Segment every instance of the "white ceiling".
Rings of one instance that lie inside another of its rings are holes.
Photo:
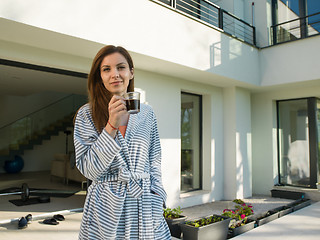
[[[86,94],[86,83],[88,81],[84,78],[77,77],[54,73],[30,69],[23,68],[4,65],[0,65],[0,95],[18,95],[22,96],[32,94],[37,92],[46,91],[53,91],[69,93],[80,94]]]

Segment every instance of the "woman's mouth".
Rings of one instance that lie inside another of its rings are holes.
[[[116,86],[122,83],[122,81],[117,81],[110,83],[111,85]]]

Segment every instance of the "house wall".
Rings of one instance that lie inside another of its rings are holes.
[[[162,171],[163,183],[168,195],[167,206],[176,206],[180,205],[185,207],[223,199],[223,170],[224,166],[223,161],[223,132],[221,126],[223,123],[223,93],[222,89],[202,84],[199,84],[168,76],[138,70],[135,74],[135,84],[138,89],[145,94],[145,100],[153,107],[158,118],[158,125],[162,148]],[[203,174],[203,190],[180,195],[181,150],[180,130],[181,98],[181,91],[202,95],[203,99],[203,164],[202,168]]]
[[[315,36],[302,40],[304,41],[295,41],[284,44],[282,44],[261,50],[260,59],[262,68],[261,73],[261,85],[264,86],[279,85],[288,83],[305,82],[309,80],[320,80],[319,72],[320,48],[319,49],[320,40],[320,36]]]
[[[0,16],[4,18],[51,31],[98,43],[121,45],[131,51],[199,70],[211,72],[217,75],[256,85],[259,81],[258,53],[257,49],[232,38],[221,32],[155,3],[148,0],[126,0],[110,1],[94,0],[89,2],[72,0],[67,2],[60,0],[54,2],[47,0],[39,1],[31,0],[27,3],[21,0],[2,0],[0,4]],[[48,33],[54,41],[47,42],[34,36],[32,28],[27,27],[21,32],[17,32],[10,28],[0,38],[4,40],[50,50],[63,52],[74,56],[85,54],[88,50],[81,46],[61,41],[59,34]],[[250,75],[243,74],[250,71]],[[22,33],[25,38],[20,38]]]
[[[249,197],[253,194],[267,194],[277,181],[276,100],[281,99],[315,96],[319,96],[318,66],[320,36],[263,49],[258,49],[228,36],[216,29],[209,27],[148,0],[129,0],[107,1],[101,0],[83,1],[69,0],[44,1],[2,0],[0,4],[0,27],[7,30],[0,35],[0,57],[7,59],[85,73],[89,71],[92,59],[101,46],[107,44],[124,45],[139,61],[140,66],[135,69],[135,78],[137,90],[142,92],[142,100],[153,106],[157,116],[162,148],[162,169],[164,186],[168,194],[168,206],[172,207],[179,206],[186,207],[218,200]],[[203,95],[203,190],[180,194],[181,143],[180,134],[180,95],[181,91]],[[48,169],[54,153],[64,151],[65,137],[62,134],[23,156],[27,162],[24,171],[36,169]],[[270,1],[255,1],[255,10],[258,46],[267,46],[270,38]],[[233,12],[234,8],[246,18],[250,18],[250,1],[222,1],[227,11]],[[79,85],[74,84],[74,88],[64,88],[65,92],[75,91],[85,93],[86,84],[79,80]],[[192,72],[194,79],[184,79],[185,72]],[[161,63],[150,67],[150,59]],[[12,109],[8,108],[3,114],[11,114]],[[163,66],[170,66],[171,75]],[[64,84],[55,84],[59,89]]]
[[[153,107],[158,117],[158,124],[162,147],[162,166],[163,182],[168,195],[168,206],[175,206],[179,205],[185,207],[218,200],[252,196],[251,175],[251,126],[250,91],[243,89],[224,89],[196,83],[164,75],[155,74],[150,72],[137,70],[135,74],[135,86],[143,93],[146,102]],[[203,164],[202,168],[203,184],[203,190],[180,194],[181,145],[180,134],[181,91],[202,95],[203,97]],[[233,106],[229,113],[236,118],[227,117],[226,110]],[[231,182],[235,185],[235,189],[229,188]],[[233,121],[234,128],[230,125],[229,120]],[[230,151],[235,155],[228,158]]]

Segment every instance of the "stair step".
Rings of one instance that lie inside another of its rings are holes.
[[[59,135],[59,132],[62,132],[73,126],[73,120],[75,113],[74,111],[72,114],[68,115],[61,119],[56,121],[56,122],[51,124],[47,127],[39,131],[34,133],[30,136],[26,136],[25,139],[22,139],[18,141],[18,142],[14,144],[10,144],[8,149],[4,149],[0,150],[0,160],[6,159],[10,159],[14,158],[15,155],[19,155],[23,154],[25,150],[28,150],[33,149],[33,146],[42,144],[43,140],[48,140],[52,137],[50,136],[55,136]]]
[[[11,152],[10,151],[9,149],[3,149],[1,150],[0,151],[0,155],[7,155]]]
[[[9,147],[10,150],[18,150],[19,148],[19,144],[10,144]]]

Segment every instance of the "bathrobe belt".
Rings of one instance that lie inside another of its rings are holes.
[[[114,181],[118,181],[126,183],[127,194],[128,193],[130,193],[133,197],[138,198],[142,195],[143,191],[142,187],[139,185],[138,181],[142,179],[150,179],[150,174],[146,172],[138,173],[130,171],[126,168],[120,168],[118,172],[119,173],[109,174],[105,176],[100,180],[96,181],[98,183]]]

